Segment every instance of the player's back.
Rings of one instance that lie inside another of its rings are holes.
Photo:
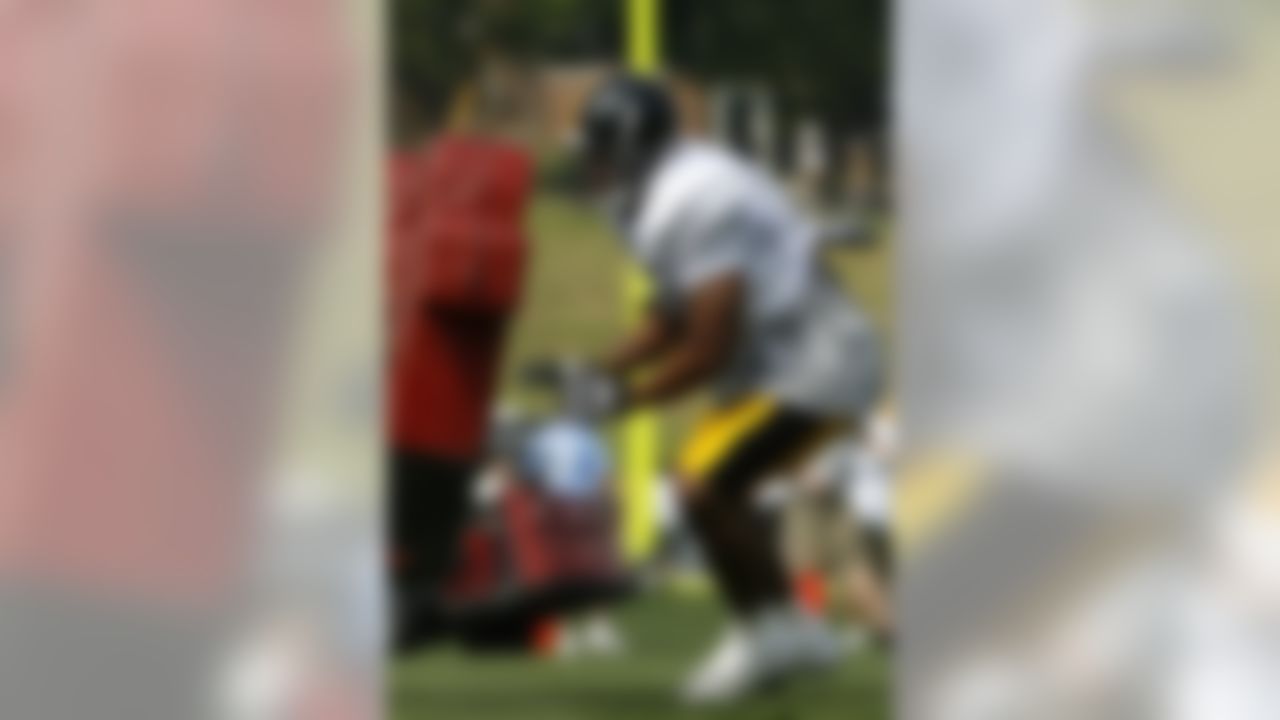
[[[798,406],[842,416],[869,408],[878,386],[878,358],[869,323],[820,263],[820,242],[816,231],[775,180],[750,162],[710,143],[689,141],[674,146],[659,161],[643,191],[640,207],[627,233],[632,250],[653,276],[660,301],[678,314],[701,284],[723,274],[738,273],[744,282],[746,306],[734,358],[716,380],[716,392],[724,399],[762,390]]]
[[[633,252],[653,272],[661,290],[679,298],[709,277],[731,268],[743,272],[748,282],[749,311],[753,319],[787,312],[799,299],[810,281],[817,248],[816,233],[781,189],[762,169],[724,149],[708,142],[686,141],[671,148],[659,161],[643,191],[642,206],[627,231]]]

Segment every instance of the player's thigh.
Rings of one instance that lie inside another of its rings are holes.
[[[677,459],[677,474],[686,497],[699,498],[707,495],[743,497],[769,475],[789,469],[832,436],[837,424],[824,417],[784,405],[767,395],[754,395],[713,409],[696,424]]]

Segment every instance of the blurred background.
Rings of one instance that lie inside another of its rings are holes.
[[[535,158],[535,189],[528,215],[529,264],[494,411],[496,433],[505,437],[531,435],[551,419],[553,399],[521,382],[521,369],[531,360],[568,352],[590,357],[620,337],[636,310],[635,274],[614,231],[575,188],[571,159],[583,101],[598,82],[621,68],[657,75],[674,91],[687,135],[705,137],[732,147],[780,179],[795,199],[839,238],[827,258],[884,335],[891,336],[893,232],[886,107],[888,7],[879,0],[835,0],[699,2],[556,0],[393,0],[388,17],[390,138],[397,157],[410,156],[443,134],[480,133],[517,143]],[[401,658],[391,672],[390,710],[397,718],[586,718],[683,716],[672,689],[724,620],[694,543],[683,528],[667,473],[677,442],[702,401],[696,398],[658,416],[644,416],[600,437],[612,460],[607,480],[617,500],[616,535],[630,588],[621,602],[591,618],[546,618],[520,629],[500,652],[476,650],[477,640]],[[780,484],[772,494],[797,589],[816,612],[833,618],[859,650],[836,676],[727,710],[725,717],[881,718],[889,715],[890,661],[858,603],[859,584],[872,574],[855,540],[858,531],[841,495],[847,473],[857,473],[831,458],[792,493]],[[480,517],[503,526],[502,502],[491,497],[479,503]],[[504,466],[500,441],[490,446],[490,469]],[[887,453],[894,432],[887,412],[880,434]]]
[[[907,718],[1264,718],[1275,714],[1277,576],[1276,271],[1276,167],[1277,13],[1266,2],[899,1],[894,39],[894,112],[900,196],[899,384],[910,456],[898,479],[898,537],[904,550],[899,609],[903,632],[898,707]]]
[[[381,123],[379,8],[370,3],[225,2],[132,0],[53,6],[40,2],[8,2],[0,12],[0,140],[6,160],[0,178],[0,544],[0,715],[26,718],[127,718],[374,717],[381,706],[380,462],[378,277]]]

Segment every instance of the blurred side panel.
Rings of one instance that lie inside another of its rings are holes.
[[[904,555],[900,708],[907,719],[1159,718],[1230,720],[1275,717],[1280,661],[1280,453],[1277,385],[1280,162],[1280,15],[1272,5],[1248,2],[1032,0],[900,0],[897,14],[895,95],[902,223],[900,388],[911,459],[902,479],[898,524]]]
[[[381,646],[378,564],[378,178],[375,152],[380,141],[377,4],[339,0],[92,0],[76,3],[15,0],[0,7],[0,361],[0,716],[32,719],[363,718],[377,715]]]

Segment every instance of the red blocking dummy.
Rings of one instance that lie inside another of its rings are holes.
[[[416,152],[395,158],[391,167],[392,224],[388,274],[391,291],[389,419],[395,447],[455,461],[473,461],[482,448],[509,321],[518,306],[526,257],[523,217],[530,190],[531,168],[527,154],[503,142],[474,137],[447,136]]]

